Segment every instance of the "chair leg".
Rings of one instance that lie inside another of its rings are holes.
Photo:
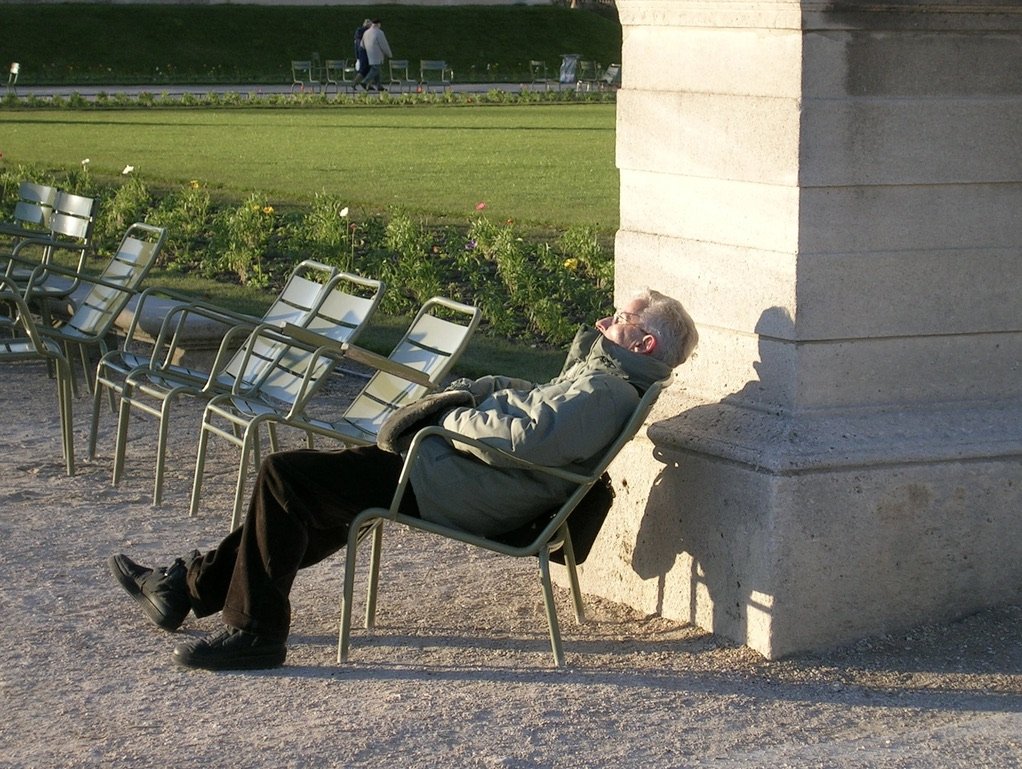
[[[562,667],[564,663],[563,647],[561,641],[552,584],[550,575],[549,552],[545,547],[539,554],[539,562],[546,610],[553,656],[556,667]]]
[[[92,379],[89,375],[89,368],[88,352],[85,345],[78,345],[80,358],[82,363],[82,370],[87,392],[91,395],[93,383]]]
[[[573,601],[576,622],[582,625],[585,621],[585,615],[581,592],[578,578],[577,567],[573,548],[568,531],[565,528],[562,549],[565,559],[565,565],[569,580],[570,589]]]
[[[203,421],[200,429],[200,433],[197,451],[196,464],[193,480],[193,485],[189,507],[189,517],[195,517],[197,514],[200,496],[204,470],[204,466],[208,437],[207,425],[210,424],[210,413],[208,409],[204,411]]]
[[[355,572],[357,547],[350,536],[345,555],[345,569],[340,610],[340,622],[338,640],[337,660],[339,664],[348,660]]]
[[[71,379],[71,388],[73,397],[77,398],[79,394],[77,384],[77,378],[75,374],[74,359],[71,354],[70,348],[67,342],[63,342],[63,351],[68,364],[68,368]]]
[[[382,551],[383,522],[379,521],[374,527],[370,559],[366,605],[365,624],[366,629],[372,629],[375,625],[375,617],[379,580],[379,574]]]
[[[267,427],[270,450],[274,453],[279,451],[279,444],[276,427],[274,423],[270,422]]]
[[[65,460],[67,475],[73,477],[75,473],[74,460],[72,403],[68,365],[63,361],[57,360],[55,366],[55,373],[57,384],[58,407],[60,416],[62,439],[62,447]]]
[[[169,413],[172,399],[168,398],[163,401],[160,409],[158,430],[156,466],[154,483],[153,506],[160,506],[162,502],[162,489],[164,478],[165,464],[167,448],[169,427]]]
[[[241,523],[245,483],[248,470],[248,459],[250,452],[258,462],[258,446],[260,441],[257,423],[253,423],[246,429],[241,446],[241,451],[232,516],[231,527],[232,531],[238,527]]]
[[[125,458],[128,427],[131,410],[131,383],[126,383],[123,390],[119,409],[117,431],[115,441],[114,462],[112,476],[112,485],[117,486],[122,478]]]
[[[94,390],[93,406],[91,418],[88,451],[88,457],[90,461],[95,459],[95,454],[98,437],[99,416],[104,386],[100,380],[98,368]],[[113,388],[108,388],[110,398],[111,406],[113,406]]]

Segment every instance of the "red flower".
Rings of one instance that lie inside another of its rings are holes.
[[[484,202],[480,202],[475,206],[475,210],[480,211],[485,209],[486,207],[486,203]]]

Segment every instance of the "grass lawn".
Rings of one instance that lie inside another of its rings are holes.
[[[232,199],[257,191],[274,205],[303,205],[323,191],[350,201],[353,215],[398,207],[420,215],[467,221],[484,202],[486,215],[498,220],[512,219],[524,225],[562,229],[575,224],[589,224],[608,234],[618,227],[618,174],[614,164],[615,110],[613,103],[510,106],[443,106],[227,109],[47,110],[0,110],[0,150],[5,164],[72,170],[88,157],[90,173],[115,176],[128,164],[151,185],[184,186],[194,179]]]

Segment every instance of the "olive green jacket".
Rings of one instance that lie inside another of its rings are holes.
[[[446,413],[440,423],[444,428],[479,440],[531,462],[588,472],[594,459],[598,459],[618,435],[650,383],[666,378],[672,370],[661,361],[623,349],[590,328],[578,332],[559,376],[542,385],[505,377],[483,377],[471,386],[477,407],[458,407]],[[433,437],[424,441],[410,478],[422,518],[479,534],[492,535],[513,530],[563,503],[574,487],[560,479],[512,467],[493,464],[467,450],[457,450],[443,438]]]

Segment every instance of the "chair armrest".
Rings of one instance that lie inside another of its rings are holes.
[[[221,342],[210,370],[218,373],[233,352],[229,344],[241,333],[248,334],[259,321],[255,318],[225,310],[201,301],[188,301],[184,303],[171,309],[161,324],[160,330],[156,340],[150,367],[154,371],[170,375],[173,371],[172,359],[180,344],[180,339],[188,317],[194,315],[218,322],[229,327]]]
[[[0,235],[17,239],[36,238],[46,235],[46,229],[24,227],[11,223],[0,223]]]
[[[0,275],[0,301],[14,304],[18,311],[14,317],[0,319],[0,325],[6,328],[14,328],[20,325],[24,328],[25,334],[38,350],[43,350],[44,346],[28,305],[24,298],[20,293],[17,285],[12,280]]]
[[[300,341],[340,353],[348,359],[376,370],[393,375],[432,390],[440,389],[438,384],[432,381],[428,375],[419,370],[394,361],[389,358],[349,343],[340,343],[317,333],[296,325],[287,323],[284,328],[285,333]]]
[[[184,306],[196,301],[195,297],[190,296],[174,290],[160,286],[152,286],[140,291],[133,315],[125,334],[124,347],[133,340],[137,328],[143,315],[143,309],[147,300],[151,298],[159,298],[173,300]],[[176,308],[172,308],[161,323],[161,331],[168,318],[174,315]],[[156,349],[156,342],[160,337],[157,331],[157,338],[154,342],[154,353]]]
[[[10,255],[12,258],[18,258],[21,251],[26,248],[37,247],[49,250],[54,249],[60,249],[85,252],[88,246],[85,242],[55,239],[50,237],[30,237],[19,241],[14,247]],[[19,257],[23,259],[26,257]]]
[[[135,294],[136,290],[102,278],[103,277],[85,274],[78,270],[65,268],[56,264],[37,264],[30,277],[24,292],[26,297],[31,298],[33,287],[39,285],[45,281],[45,276],[51,273],[68,277],[96,286],[101,286],[125,293]]]

